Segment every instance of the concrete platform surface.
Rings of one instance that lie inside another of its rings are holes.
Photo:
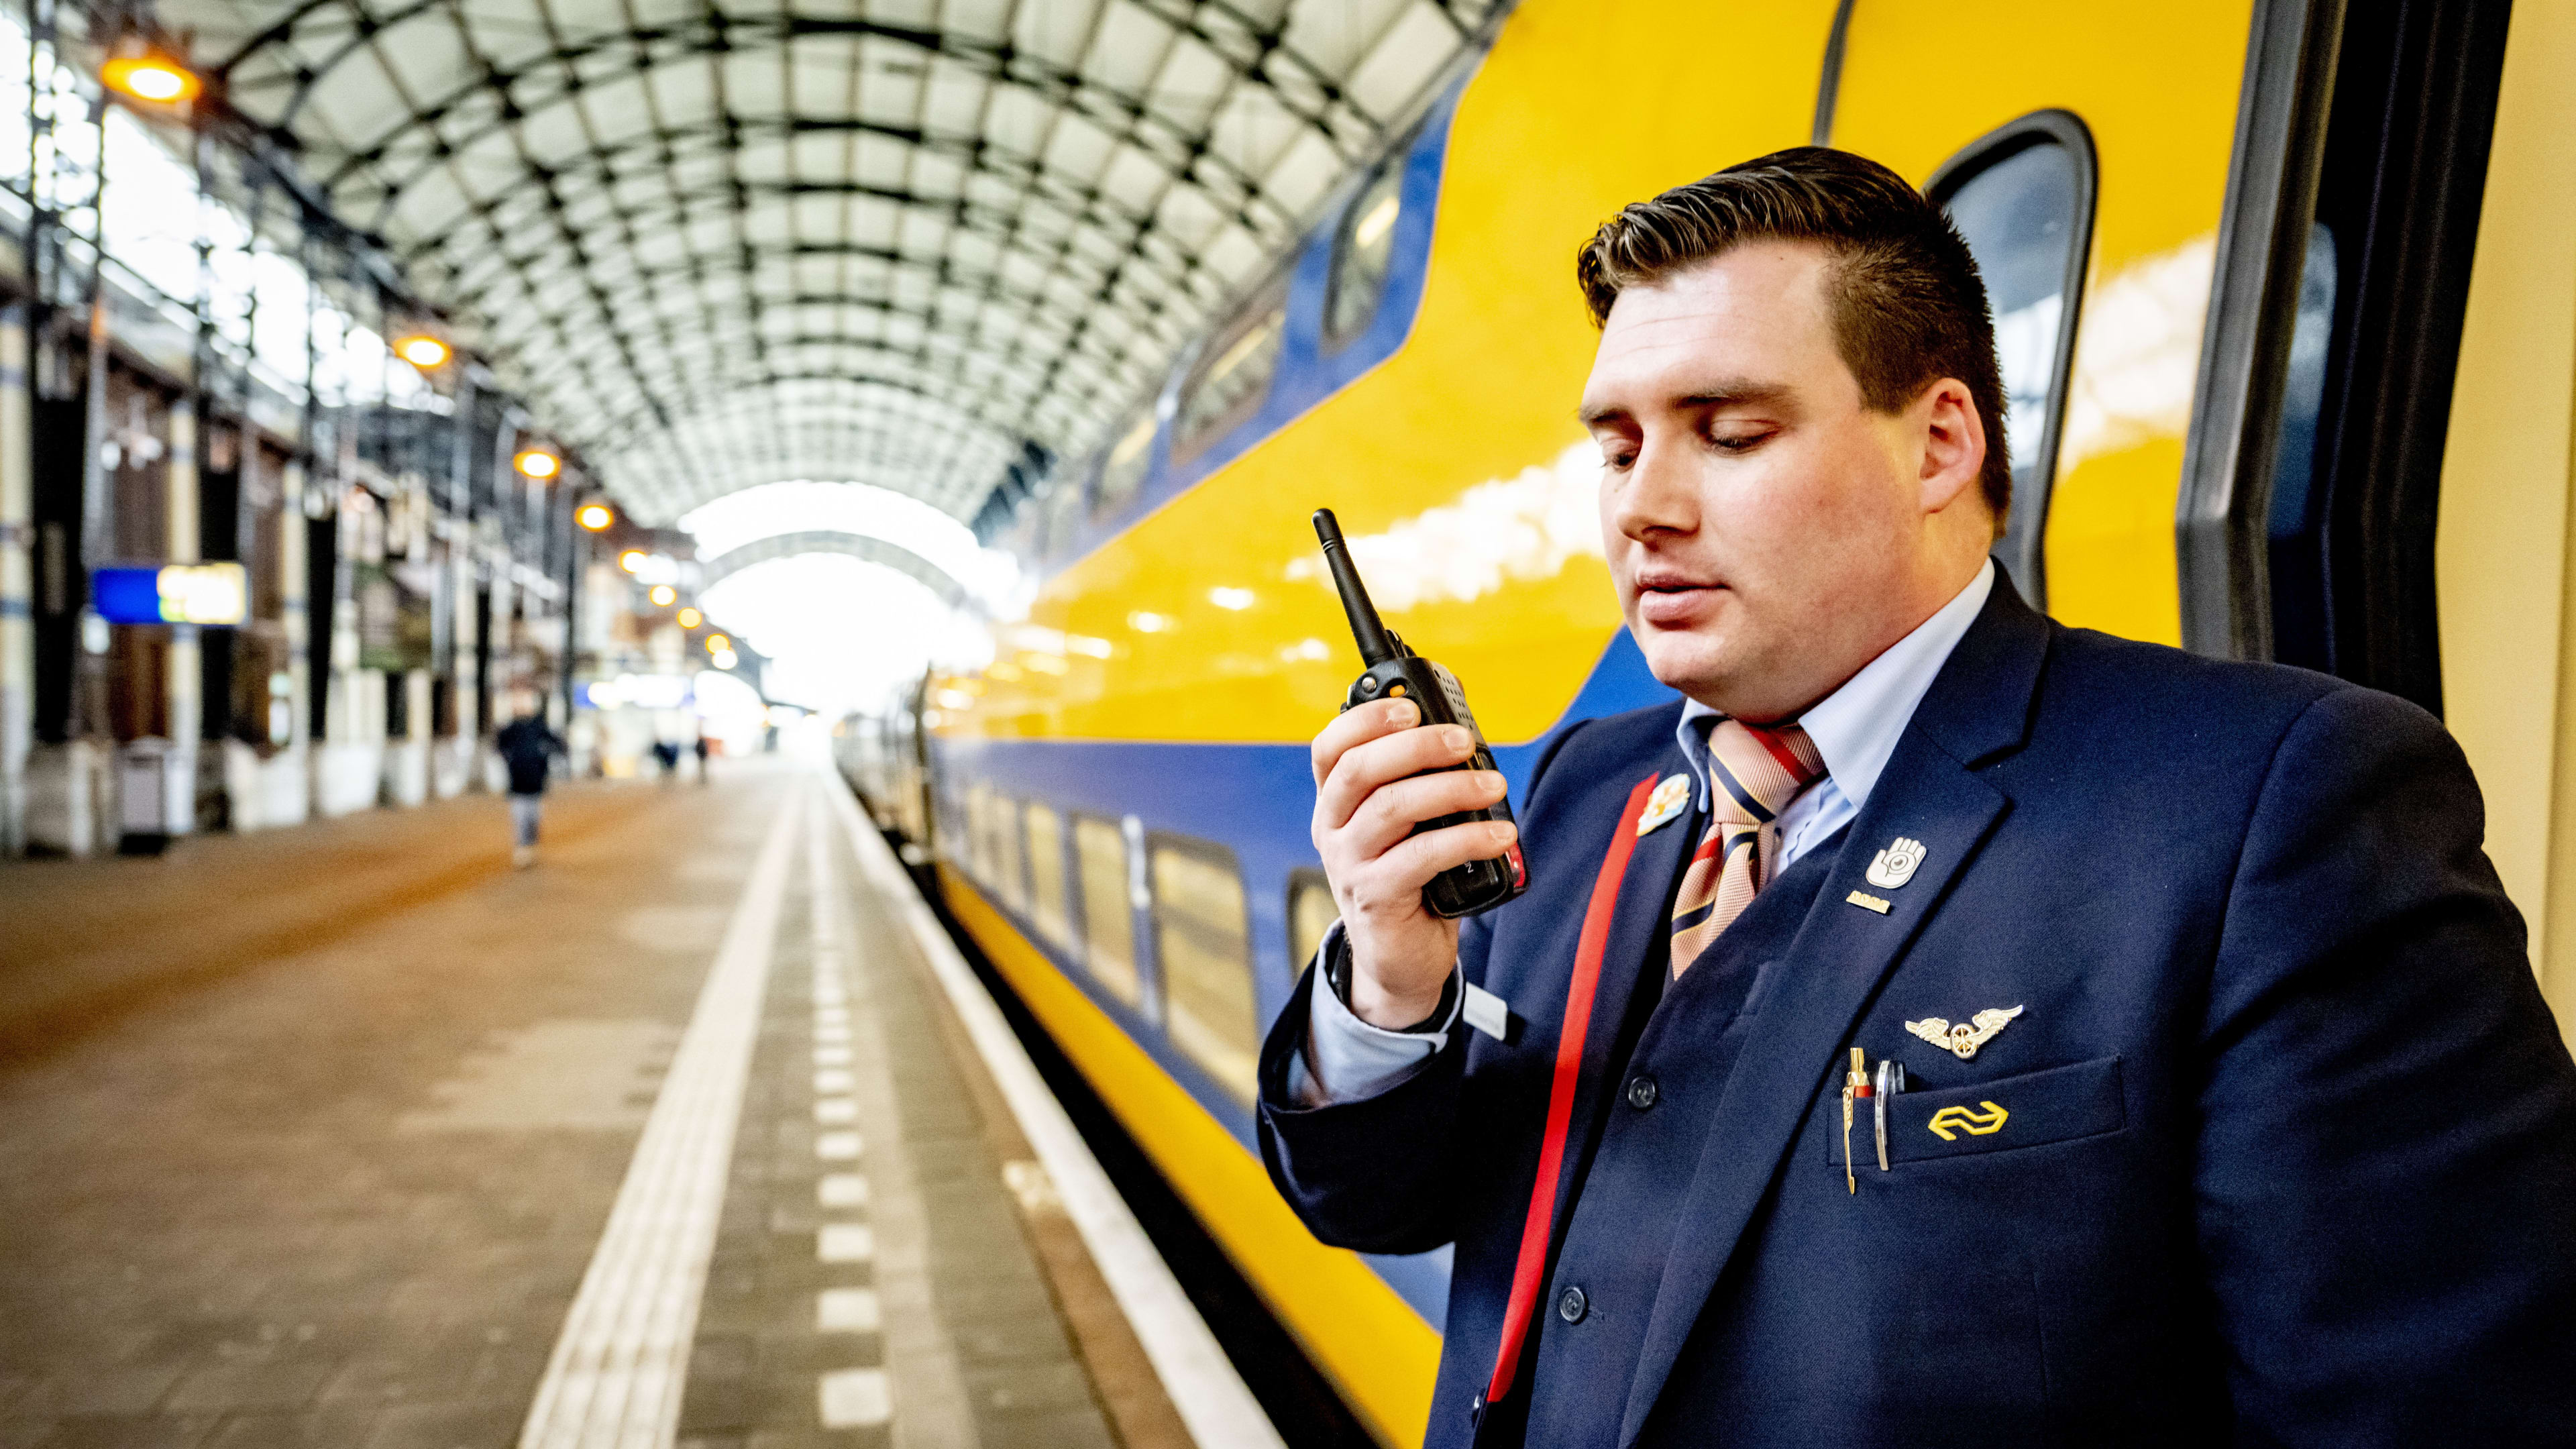
[[[582,784],[552,794],[538,865],[512,871],[503,802],[483,796],[259,835],[189,840],[161,859],[8,863],[0,877],[0,1448],[91,1445],[480,1449],[621,1442],[717,1446],[1180,1446],[1190,1440],[892,908],[865,884],[825,795],[838,783],[786,763],[742,762],[711,785]]]

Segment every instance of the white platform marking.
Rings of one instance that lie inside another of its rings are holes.
[[[815,1072],[813,1079],[813,1089],[819,1095],[831,1095],[844,1094],[853,1090],[854,1078],[850,1070],[828,1069]]]
[[[818,1046],[813,1049],[812,1057],[818,1067],[844,1067],[852,1062],[852,1051],[846,1046]]]
[[[849,1161],[858,1158],[862,1149],[860,1134],[852,1131],[835,1131],[818,1134],[815,1147],[817,1159],[825,1161]]]
[[[824,1333],[878,1332],[882,1327],[882,1310],[878,1296],[873,1290],[861,1288],[824,1289],[817,1298],[817,1331]]]
[[[876,1254],[875,1236],[868,1225],[842,1223],[822,1225],[817,1235],[817,1261],[829,1263],[865,1262],[873,1260]]]
[[[888,908],[903,919],[990,1072],[1161,1380],[1176,1410],[1197,1445],[1229,1449],[1284,1449],[1282,1440],[1049,1089],[1001,1014],[877,831],[863,820],[846,787],[833,778],[826,793],[865,872]]]
[[[790,794],[765,840],[712,964],[530,1409],[519,1440],[521,1449],[657,1449],[675,1442],[689,1351],[713,1248],[795,837],[810,792]]]
[[[846,1046],[851,1039],[850,1029],[845,1025],[827,1027],[821,1026],[816,1027],[813,1033],[815,1041],[819,1044],[839,1045]]]
[[[831,1173],[820,1178],[817,1185],[818,1205],[827,1208],[854,1208],[866,1206],[869,1200],[868,1181],[863,1175],[855,1173]]]
[[[891,1416],[890,1382],[882,1369],[867,1368],[836,1371],[824,1374],[819,1383],[819,1414],[824,1429],[867,1427],[885,1424]]]
[[[856,1104],[850,1097],[822,1098],[814,1104],[813,1115],[817,1123],[839,1125],[854,1123],[857,1119]]]

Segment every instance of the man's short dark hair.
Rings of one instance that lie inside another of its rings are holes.
[[[1622,289],[1655,283],[1751,240],[1821,242],[1834,258],[1826,283],[1838,350],[1868,407],[1886,414],[1901,411],[1939,378],[1956,378],[1968,388],[1986,432],[1987,450],[1980,482],[2000,532],[2011,498],[2011,468],[2004,428],[2004,398],[1986,289],[1966,241],[1943,213],[1901,176],[1876,162],[1832,148],[1805,145],[1749,160],[1623,209],[1600,227],[1578,254],[1578,279],[1597,327],[1603,324]]]

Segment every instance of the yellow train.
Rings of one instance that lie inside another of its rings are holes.
[[[2560,158],[2576,123],[2576,11],[2452,2],[2368,12],[2325,0],[2178,0],[2146,10],[2042,0],[1769,0],[1760,4],[1527,0],[1426,104],[1419,122],[1088,461],[1030,507],[1002,540],[1042,582],[1025,617],[996,625],[995,662],[975,677],[933,679],[849,736],[847,760],[882,822],[932,851],[947,903],[1367,1424],[1389,1444],[1420,1437],[1446,1293],[1444,1258],[1368,1259],[1316,1245],[1272,1193],[1251,1145],[1254,1050],[1333,910],[1307,843],[1306,743],[1358,667],[1305,519],[1334,507],[1389,621],[1460,675],[1514,782],[1552,728],[1664,698],[1621,631],[1594,521],[1595,452],[1572,413],[1595,339],[1570,277],[1574,248],[1615,207],[1747,156],[1815,140],[1870,154],[1923,183],[1962,225],[1988,276],[2009,392],[2017,506],[1999,553],[2025,591],[2069,625],[2342,672],[2445,711],[2487,781],[2499,863],[2528,916],[2562,1018],[2576,949],[2551,908],[2576,882],[2576,809],[2562,809],[2559,693],[2573,684],[2567,454],[2576,381],[2576,189]]]

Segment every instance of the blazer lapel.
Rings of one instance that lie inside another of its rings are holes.
[[[1999,574],[1993,595],[1926,695],[1864,808],[1761,1010],[1765,1029],[1749,1038],[1723,1092],[1679,1219],[1689,1227],[1671,1246],[1628,1397],[1619,1443],[1633,1445],[1742,1232],[1777,1178],[1785,1153],[1838,1058],[1857,1017],[2011,803],[1973,769],[2023,740],[2049,629]],[[1865,877],[1879,848],[1899,834],[1923,842],[1925,855],[1909,880],[1897,889],[1870,885]],[[1885,914],[1848,902],[1856,890],[1886,903]]]

